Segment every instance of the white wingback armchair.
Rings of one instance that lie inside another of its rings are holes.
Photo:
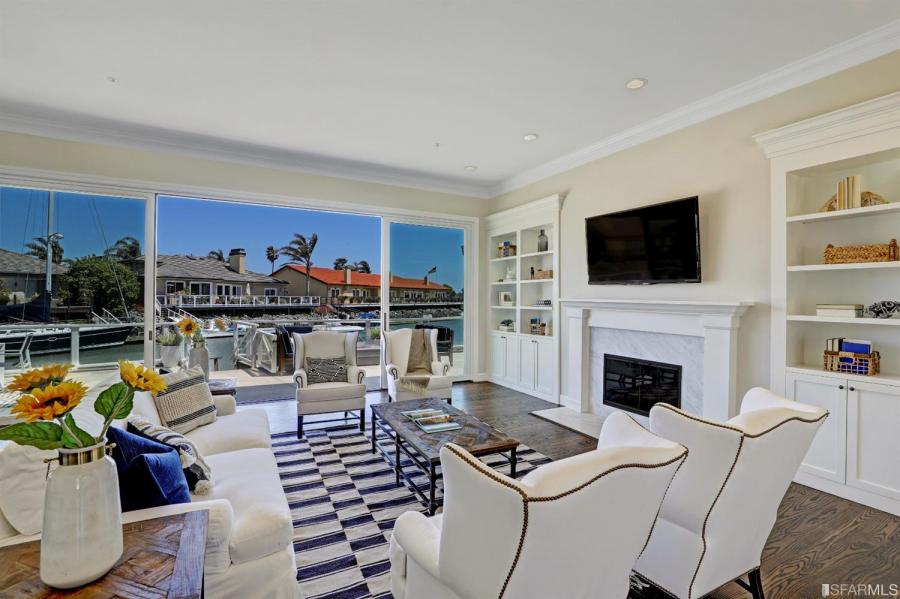
[[[398,329],[383,335],[383,357],[388,377],[388,389],[389,401],[394,401],[421,398],[438,398],[452,400],[452,382],[448,374],[451,365],[438,361],[437,339],[438,329],[422,329],[425,333],[431,348],[432,361],[429,370],[409,371],[408,362],[413,329]],[[413,377],[422,379],[427,385],[423,390],[419,391],[404,387],[401,381],[404,377]]]
[[[542,598],[550,597],[624,599],[628,593],[630,572],[648,536],[667,487],[687,452],[684,447],[651,434],[621,412],[606,419],[596,450],[542,466],[518,481],[493,470],[456,445],[448,444],[440,451],[445,493],[443,513],[429,519],[419,512],[406,512],[397,519],[391,542],[391,590],[396,599],[478,599],[487,597]]]
[[[365,372],[357,366],[357,332],[348,333],[333,331],[316,331],[302,334],[293,333],[295,371],[293,376],[296,386],[298,438],[303,437],[303,423],[305,415],[341,412],[355,411],[359,411],[360,430],[365,431]],[[310,383],[307,368],[307,358],[343,358],[347,367],[347,379],[331,382]]]
[[[683,444],[690,454],[672,482],[647,545],[635,567],[637,573],[680,599],[696,599],[733,580],[750,592],[755,599],[763,599],[764,595],[759,569],[762,550],[776,520],[777,510],[787,489],[827,412],[819,408],[784,399],[762,388],[753,388],[744,396],[740,414],[724,423],[702,419],[665,404],[657,404],[650,411],[650,426],[653,433]],[[740,579],[746,573],[750,582]]]

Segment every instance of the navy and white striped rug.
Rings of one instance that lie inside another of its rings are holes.
[[[284,489],[293,515],[294,541],[298,569],[297,577],[302,597],[324,599],[390,598],[390,565],[388,557],[389,540],[396,517],[408,510],[425,511],[425,507],[407,486],[396,487],[394,471],[380,453],[372,454],[369,433],[361,434],[356,426],[340,426],[324,429],[307,431],[305,440],[298,440],[295,433],[273,434],[273,447]],[[522,476],[550,459],[524,446],[520,446],[518,452],[517,478]],[[408,459],[403,463],[405,472],[413,476],[417,485],[427,493],[428,479]],[[484,462],[507,474],[508,464],[501,455],[482,457]]]

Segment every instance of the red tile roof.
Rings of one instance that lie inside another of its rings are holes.
[[[394,276],[390,284],[391,288],[440,290],[449,291],[452,287],[430,281],[426,284],[423,279],[418,279]],[[313,266],[311,270],[311,277],[316,280],[329,285],[345,285],[345,274],[343,270],[338,270]],[[350,271],[350,286],[379,288],[381,284],[381,275],[376,273],[361,273],[354,271]],[[288,268],[306,275],[306,267],[298,264],[287,264],[282,268]]]

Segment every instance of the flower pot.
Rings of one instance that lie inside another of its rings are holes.
[[[182,349],[181,345],[176,345],[174,346],[160,346],[160,356],[162,363],[167,369],[171,369],[177,367],[181,361],[182,357]]]
[[[193,347],[189,350],[188,367],[191,368],[198,366],[203,370],[205,379],[209,381],[209,353],[205,345],[200,347]]]
[[[51,473],[46,487],[40,557],[40,577],[44,583],[54,588],[65,589],[83,585],[99,578],[109,571],[123,554],[122,518],[116,467],[114,461],[106,455],[106,443],[102,442],[87,448],[58,450],[60,466]]]

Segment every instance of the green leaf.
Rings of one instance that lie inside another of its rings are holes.
[[[63,435],[62,439],[64,446],[68,448],[87,447],[94,445],[97,442],[95,438],[77,426],[74,418],[70,412],[65,416],[64,421],[68,430],[63,429]],[[77,440],[70,435],[68,431],[71,431],[77,438]],[[80,446],[78,442],[80,440]]]
[[[113,385],[101,393],[94,404],[94,410],[108,420],[113,419],[123,419],[127,417],[131,411],[133,406],[133,402],[134,390],[124,383],[120,382]]]
[[[63,432],[61,427],[56,423],[44,421],[29,423],[17,423],[0,429],[0,439],[14,442],[21,445],[28,445],[47,450],[56,449],[63,446]]]

